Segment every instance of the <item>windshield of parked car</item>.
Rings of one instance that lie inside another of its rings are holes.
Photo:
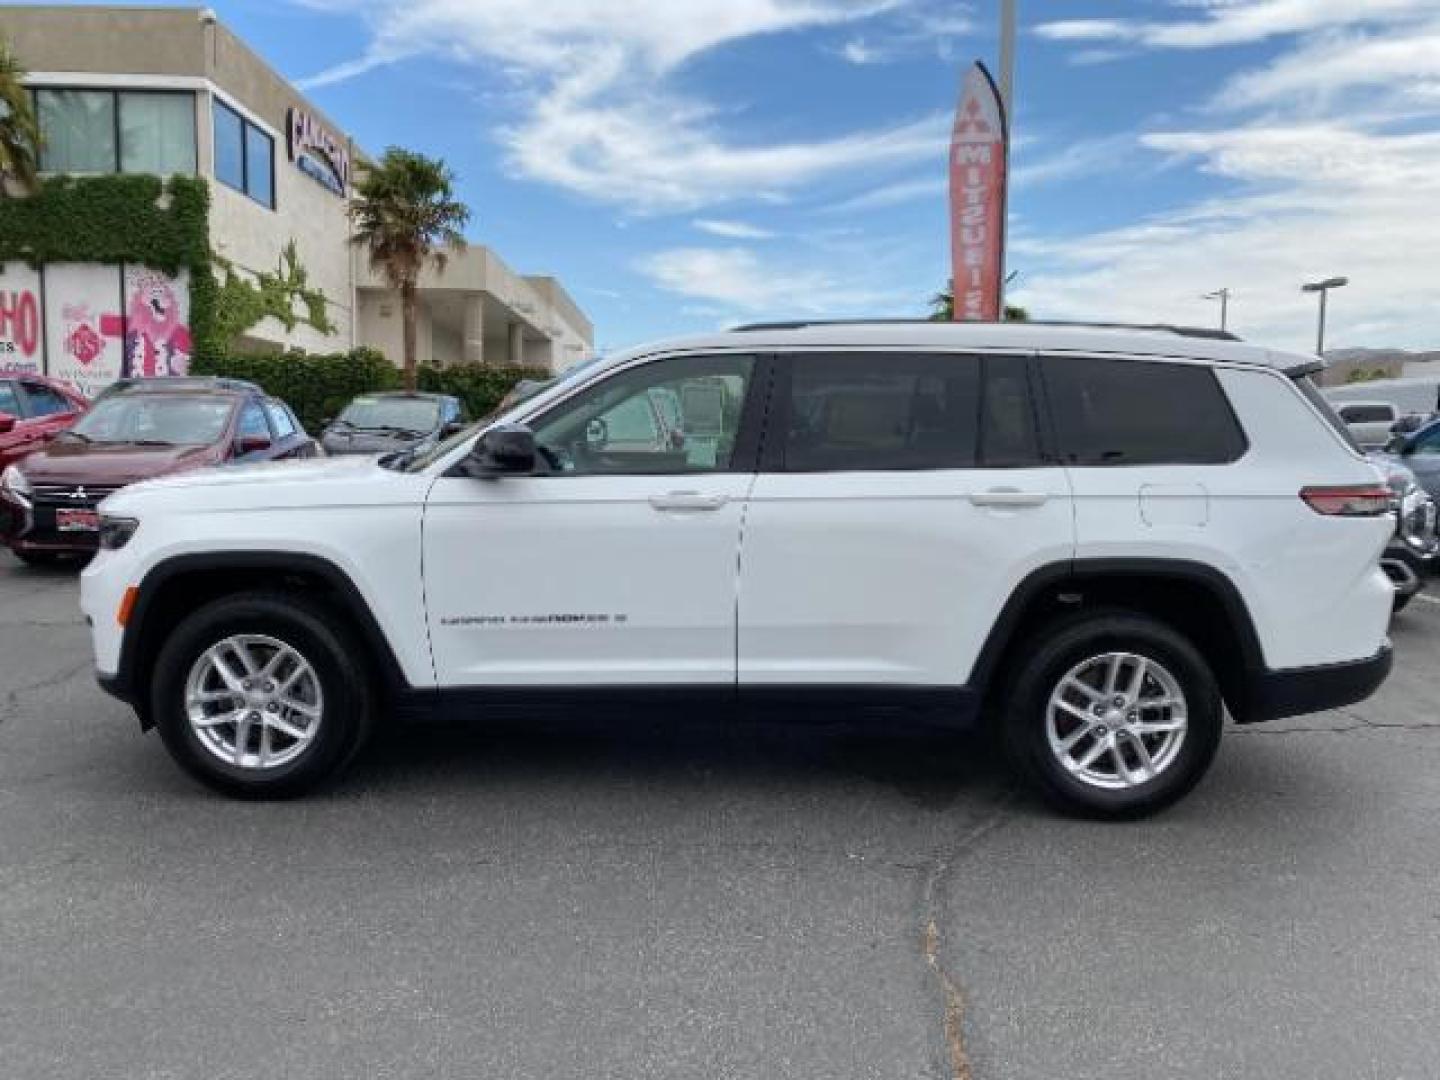
[[[439,425],[440,413],[439,402],[433,399],[400,397],[368,396],[356,398],[342,412],[336,421],[336,426],[365,431],[398,431],[420,433],[433,431]]]
[[[100,402],[70,429],[73,434],[93,443],[129,443],[159,445],[209,445],[219,440],[225,430],[234,407],[234,399],[228,397],[149,394],[120,394]]]

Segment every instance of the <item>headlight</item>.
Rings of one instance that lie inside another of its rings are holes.
[[[100,549],[111,551],[118,550],[126,546],[137,530],[139,525],[138,519],[118,517],[101,514],[98,536]]]
[[[26,476],[18,466],[12,465],[5,469],[0,476],[0,488],[9,493],[28,509],[31,505],[30,500],[32,489]]]
[[[1408,545],[1423,554],[1428,554],[1436,545],[1437,511],[1434,503],[1423,489],[1415,488],[1406,494],[1399,507],[1399,531],[1402,538]]]

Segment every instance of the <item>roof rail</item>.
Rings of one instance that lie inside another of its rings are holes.
[[[1167,333],[1184,337],[1225,341],[1242,341],[1239,337],[1229,331],[1167,324],[1138,324],[1114,322],[1090,322],[1055,320],[1031,320],[1005,325],[1030,326],[1067,327],[1090,329],[1112,329]],[[923,318],[858,318],[827,320],[800,320],[752,323],[734,327],[733,332],[779,331],[831,326],[898,325],[926,325],[937,321]]]

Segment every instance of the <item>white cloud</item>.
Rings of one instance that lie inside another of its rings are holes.
[[[848,62],[857,65],[867,65],[880,63],[888,59],[887,54],[878,48],[869,44],[862,38],[852,38],[844,43],[839,50],[839,55]]]
[[[1032,140],[1018,140],[1012,151],[1012,189],[1036,187],[1114,171],[1130,163],[1137,141],[1131,134],[1077,140],[1050,153],[1039,153],[1032,149],[1045,145]],[[943,161],[939,161],[931,172],[886,183],[825,207],[827,213],[857,213],[875,210],[920,200],[942,201],[947,198],[948,182]]]
[[[1330,104],[1340,95],[1359,87],[1379,89],[1400,100],[1433,101],[1435,88],[1440,82],[1440,19],[1431,22],[1391,29],[1389,33],[1335,34],[1281,56],[1264,68],[1244,73],[1230,82],[1217,97],[1216,104],[1228,107],[1271,105],[1296,100]]]
[[[1140,25],[1130,20],[1112,19],[1068,19],[1039,24],[1034,27],[1036,35],[1052,40],[1092,42],[1096,41],[1133,40],[1141,35]]]
[[[1277,36],[1303,33],[1330,27],[1352,26],[1403,17],[1434,14],[1434,0],[1206,0],[1198,5],[1185,4],[1186,9],[1202,8],[1205,17],[1162,21],[1126,19],[1067,19],[1038,24],[1034,32],[1050,40],[1090,42],[1103,41],[1132,41],[1159,48],[1201,48],[1257,42]]]
[[[724,238],[740,240],[763,240],[775,238],[776,234],[772,231],[747,223],[735,221],[715,219],[695,219],[692,223],[693,227],[700,231]]]
[[[510,166],[520,174],[640,213],[690,210],[739,198],[775,197],[828,175],[895,166],[944,152],[946,120],[941,115],[814,141],[745,144],[719,134],[715,105],[679,95],[667,86],[666,77],[683,63],[707,51],[758,35],[855,23],[897,9],[916,0],[702,0],[648,5],[639,13],[631,0],[415,0],[401,5],[372,0],[362,9],[374,29],[366,55],[313,76],[309,85],[338,81],[401,59],[424,55],[499,66],[515,80],[526,103],[518,117],[498,131]]]
[[[1440,203],[1440,134],[1378,135],[1328,124],[1297,127],[1259,125],[1226,131],[1153,133],[1143,140],[1147,147],[1186,158],[1206,171],[1241,184],[1237,191],[1153,216],[1131,226],[1061,239],[1025,236],[1013,243],[1011,265],[1027,270],[1016,300],[1029,305],[1036,316],[1210,322],[1214,311],[1198,297],[1224,284],[1236,292],[1231,316],[1241,333],[1258,340],[1303,350],[1313,334],[1314,300],[1299,293],[1301,281],[1333,274],[1348,274],[1353,284],[1335,299],[1333,340],[1336,345],[1367,343],[1353,335],[1362,322],[1386,327],[1384,343],[1423,345],[1435,341],[1437,289],[1406,254],[1440,250],[1440,218],[1422,209]]]
[[[715,248],[686,247],[659,251],[644,258],[636,266],[657,288],[737,314],[776,317],[809,316],[891,309],[908,299],[912,307],[924,300],[877,289],[874,276],[865,265],[856,266],[852,275],[838,273],[832,265],[819,265],[792,258],[762,258],[746,247]]]
[[[882,33],[868,36],[858,35],[848,39],[834,52],[843,59],[858,66],[865,66],[897,62],[927,52],[948,60],[957,40],[975,34],[972,5],[951,0],[926,5],[924,0],[911,0],[897,9],[897,15]]]

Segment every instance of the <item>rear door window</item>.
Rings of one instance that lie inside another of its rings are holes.
[[[1043,369],[1052,421],[1061,459],[1077,466],[1200,465],[1226,464],[1239,459],[1247,450],[1247,440],[1213,372],[1203,365],[1109,358],[1056,356],[1043,359]]]
[[[932,470],[1032,466],[1040,463],[1036,421],[1025,357],[886,353],[792,354],[786,411],[779,420],[785,469],[792,472]]]
[[[237,438],[258,438],[271,439],[272,435],[266,420],[265,413],[255,401],[249,401],[244,407],[241,414],[237,431]]]
[[[296,428],[287,410],[277,402],[271,401],[266,403],[266,410],[269,415],[270,421],[278,439],[286,439],[296,434]]]
[[[890,353],[806,354],[792,355],[787,414],[782,421],[784,469],[793,472],[954,469],[975,467],[978,447],[981,361],[975,356]]]

